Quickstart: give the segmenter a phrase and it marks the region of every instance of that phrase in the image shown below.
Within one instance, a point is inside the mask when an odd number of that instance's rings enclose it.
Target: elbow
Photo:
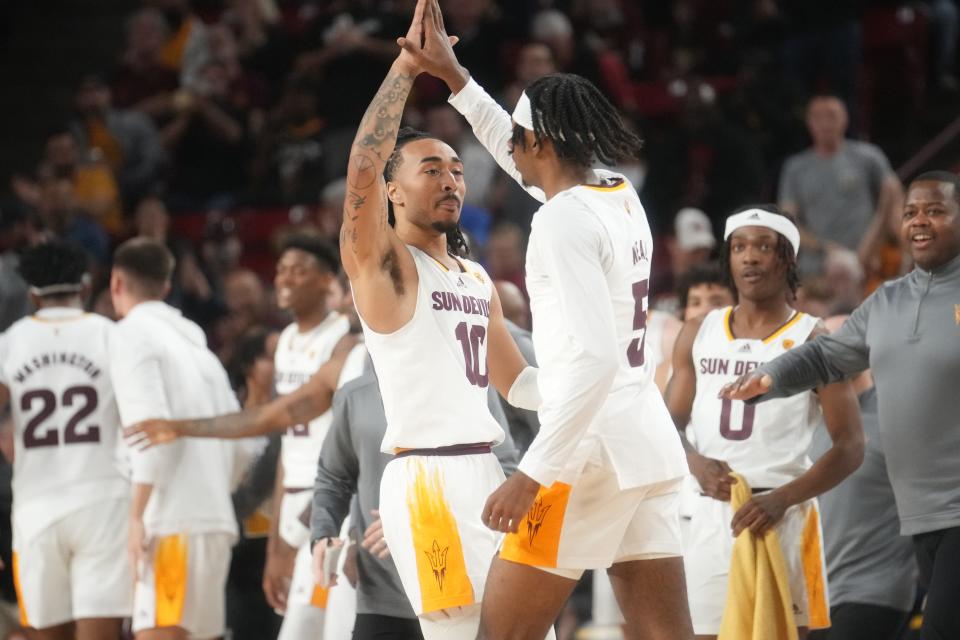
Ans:
[[[861,430],[857,435],[848,437],[842,441],[835,444],[841,454],[842,465],[845,471],[845,475],[850,475],[858,469],[864,460],[865,454],[865,438]]]

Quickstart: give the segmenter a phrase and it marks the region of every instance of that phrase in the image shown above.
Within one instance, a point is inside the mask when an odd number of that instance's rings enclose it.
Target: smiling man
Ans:
[[[860,465],[863,455],[863,436],[857,402],[850,383],[842,382],[759,407],[718,398],[719,389],[742,373],[783,353],[825,331],[820,319],[797,311],[791,306],[798,284],[796,259],[801,236],[793,221],[771,206],[752,207],[728,217],[721,255],[721,269],[738,294],[738,303],[685,322],[674,349],[674,373],[666,394],[667,407],[681,432],[692,428],[697,447],[684,440],[689,466],[701,488],[692,508],[689,539],[684,556],[691,613],[697,638],[714,638],[719,631],[725,607],[734,538],[746,529],[760,538],[770,529],[776,530],[786,563],[795,623],[802,638],[808,629],[829,626],[824,558],[808,550],[822,548],[816,496],[837,485]],[[833,445],[814,466],[806,453],[820,420],[824,420]],[[731,470],[740,474],[753,490],[754,497],[734,513],[731,504]]]
[[[913,536],[922,579],[928,592],[921,637],[926,639],[960,638],[960,610],[956,607],[960,587],[960,499],[960,468],[956,453],[960,448],[960,412],[956,398],[956,384],[960,375],[960,178],[951,172],[938,171],[921,174],[909,185],[900,233],[916,264],[914,271],[877,289],[854,313],[837,333],[818,337],[737,380],[723,390],[724,398],[735,400],[782,398],[871,369],[874,375],[879,403],[880,433],[901,522],[901,534]]]

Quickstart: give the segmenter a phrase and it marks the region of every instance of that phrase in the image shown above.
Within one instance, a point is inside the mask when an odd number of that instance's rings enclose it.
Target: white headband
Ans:
[[[41,287],[31,286],[28,291],[34,295],[40,297],[44,297],[56,295],[63,295],[80,293],[86,285],[90,285],[91,277],[89,273],[84,273],[80,283],[68,283],[54,284]]]
[[[533,132],[534,128],[531,103],[527,95],[524,91],[520,97],[516,106],[512,114],[512,119],[524,128]]]
[[[793,246],[795,258],[798,254],[800,246],[800,232],[794,223],[784,216],[760,209],[753,208],[731,216],[727,218],[725,227],[724,240],[727,240],[736,229],[749,226],[758,226],[768,228],[782,234]]]

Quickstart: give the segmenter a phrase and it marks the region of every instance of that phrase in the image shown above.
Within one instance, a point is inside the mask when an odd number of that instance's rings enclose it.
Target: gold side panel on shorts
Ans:
[[[426,613],[453,607],[469,605],[475,603],[473,589],[466,568],[458,527],[444,496],[444,482],[440,469],[428,471],[421,461],[410,462],[417,465],[414,483],[408,488],[407,501],[421,593],[422,611]]]
[[[156,609],[156,627],[180,626],[182,620],[188,581],[188,538],[184,535],[174,535],[160,538],[157,543],[154,559],[154,566]]]
[[[809,627],[814,630],[830,627],[830,620],[824,572],[823,568],[821,534],[818,510],[811,507],[808,511],[802,535],[802,562],[807,593],[809,616]]]
[[[310,605],[316,608],[326,610],[329,594],[329,589],[315,584],[310,601]]]
[[[19,558],[17,552],[12,552],[12,575],[18,603],[20,625],[24,627],[30,627],[24,602],[24,599],[21,588],[19,565]]]
[[[557,559],[561,534],[565,513],[572,485],[556,482],[548,489],[541,487],[532,506],[520,523],[517,534],[510,533],[506,535],[500,558],[527,565],[553,568],[557,567]]]

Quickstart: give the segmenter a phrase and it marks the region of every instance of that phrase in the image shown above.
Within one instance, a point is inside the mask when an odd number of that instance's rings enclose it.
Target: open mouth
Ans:
[[[912,245],[916,248],[922,249],[931,245],[934,239],[932,234],[922,232],[920,233],[916,233],[911,236]]]
[[[741,278],[745,281],[752,284],[761,281],[765,275],[761,272],[755,271],[746,271],[741,274]]]

